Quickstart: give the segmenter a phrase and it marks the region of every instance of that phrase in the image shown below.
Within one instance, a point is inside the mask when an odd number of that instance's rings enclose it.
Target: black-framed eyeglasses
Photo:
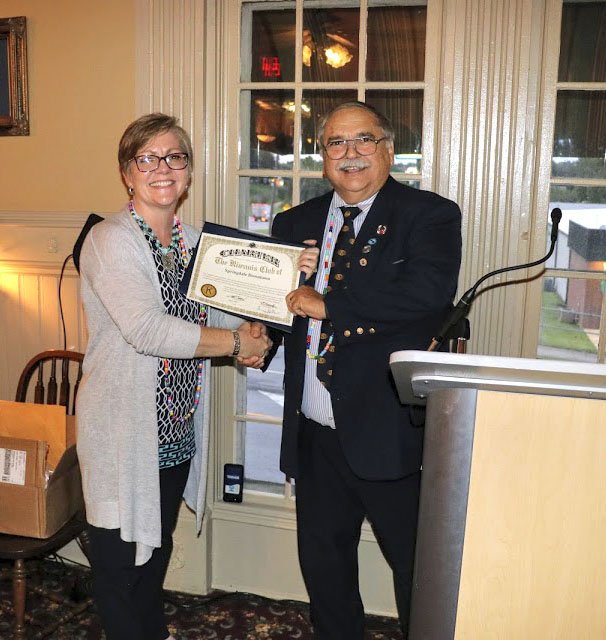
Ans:
[[[378,144],[382,141],[388,138],[385,136],[378,139],[371,136],[361,136],[350,139],[342,139],[330,140],[324,147],[325,151],[329,158],[337,160],[343,158],[347,153],[349,145],[352,144],[354,148],[360,155],[367,156],[372,155],[376,152]]]
[[[164,160],[166,164],[170,169],[177,170],[185,169],[188,165],[189,159],[188,154],[184,153],[172,153],[162,157],[154,155],[140,155],[133,158],[138,170],[141,172],[148,172],[156,170],[160,166],[160,162]]]

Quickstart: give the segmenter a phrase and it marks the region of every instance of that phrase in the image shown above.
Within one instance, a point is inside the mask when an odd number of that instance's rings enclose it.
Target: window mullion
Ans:
[[[367,50],[367,44],[368,40],[367,35],[368,13],[368,0],[361,0],[360,5],[360,17],[359,40],[359,60],[358,75],[359,81],[358,98],[360,101],[364,101],[366,86],[366,72]]]
[[[294,155],[293,164],[292,201],[297,204],[300,200],[300,179],[297,177],[300,169],[300,157],[301,149],[300,145],[301,135],[302,101],[302,66],[301,62],[302,58],[303,14],[303,4],[302,0],[297,0],[295,11],[295,84],[294,88],[295,92],[295,104],[293,138],[293,151]]]
[[[600,178],[588,178],[566,177],[552,177],[549,182],[553,185],[565,185],[595,187],[606,187],[606,179]]]
[[[556,85],[556,89],[559,91],[606,91],[606,82],[558,82]]]
[[[606,295],[604,295],[602,299],[601,311],[600,318],[600,328],[598,342],[598,363],[606,363]]]

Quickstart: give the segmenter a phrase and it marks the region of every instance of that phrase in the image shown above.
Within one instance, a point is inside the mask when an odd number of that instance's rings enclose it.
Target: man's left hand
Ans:
[[[317,241],[312,239],[304,240],[304,244],[309,245],[309,248],[305,249],[300,255],[298,261],[298,270],[304,272],[305,276],[305,280],[307,280],[318,271],[317,270],[319,255],[319,249],[316,247]]]
[[[286,301],[289,311],[298,316],[303,317],[310,317],[319,320],[326,319],[326,310],[323,296],[310,286],[303,285],[286,295]]]

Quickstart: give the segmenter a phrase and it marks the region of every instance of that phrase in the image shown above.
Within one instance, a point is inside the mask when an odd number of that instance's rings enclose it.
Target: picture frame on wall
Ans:
[[[20,17],[0,18],[0,136],[24,136],[29,135],[29,121],[28,98],[26,17]]]

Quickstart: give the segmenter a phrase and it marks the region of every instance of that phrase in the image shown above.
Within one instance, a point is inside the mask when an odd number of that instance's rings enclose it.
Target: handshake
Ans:
[[[245,366],[257,369],[263,366],[265,358],[269,352],[272,346],[272,341],[267,334],[267,329],[265,325],[259,322],[247,322],[241,324],[234,333],[234,349],[233,353],[236,358],[238,363]]]
[[[245,322],[237,329],[238,338],[234,337],[234,354],[237,358],[237,363],[254,368],[261,368],[272,346],[272,340],[268,337],[266,326],[258,322]],[[321,308],[324,315],[323,297],[308,286],[302,286],[287,295],[286,299],[289,310],[297,315],[313,317],[314,313],[318,313],[317,309]],[[319,251],[314,240],[307,240],[308,248],[301,253],[298,259],[298,270],[304,272],[306,280],[316,273],[319,256]],[[306,304],[309,299],[312,304]]]

